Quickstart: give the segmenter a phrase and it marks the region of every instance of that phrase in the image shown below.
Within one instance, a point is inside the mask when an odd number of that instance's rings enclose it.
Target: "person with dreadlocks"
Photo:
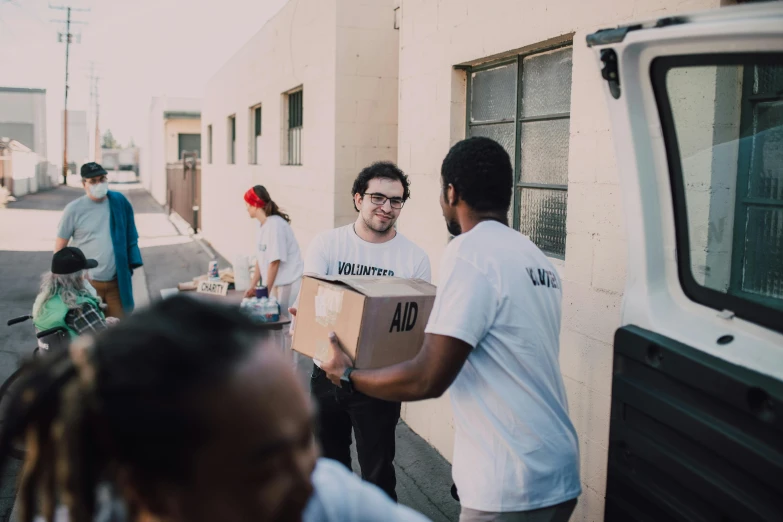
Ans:
[[[0,432],[0,454],[4,459],[11,443],[23,437],[27,446],[17,501],[18,522],[53,521],[62,504],[71,522],[93,522],[104,506],[97,491],[113,490],[118,519],[130,522],[249,522],[390,520],[420,522],[426,519],[411,509],[393,504],[377,487],[367,484],[336,462],[318,458],[312,427],[313,410],[286,359],[274,346],[274,339],[231,306],[186,296],[177,296],[157,303],[95,336],[80,336],[66,349],[31,361],[23,368],[18,385],[11,391],[6,418]]]
[[[51,271],[43,274],[41,288],[33,306],[33,321],[36,328],[40,331],[61,327],[66,329],[72,338],[84,332],[94,332],[102,330],[119,319],[108,317],[104,313],[105,305],[85,277],[88,270],[98,267],[98,262],[93,259],[87,259],[79,248],[66,247],[53,254]]]

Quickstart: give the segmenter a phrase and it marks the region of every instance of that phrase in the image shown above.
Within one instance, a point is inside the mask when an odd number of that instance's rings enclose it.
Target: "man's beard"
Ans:
[[[458,221],[451,219],[447,219],[446,224],[448,232],[453,236],[459,236],[462,232],[461,227]]]
[[[372,221],[372,216],[376,215],[374,214],[368,219],[362,216],[366,227],[371,230],[377,233],[382,234],[386,232],[394,226],[396,222],[396,220],[392,218],[385,227],[381,226],[376,226]]]

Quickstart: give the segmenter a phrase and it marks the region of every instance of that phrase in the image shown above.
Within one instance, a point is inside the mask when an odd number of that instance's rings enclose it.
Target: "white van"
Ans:
[[[622,186],[628,237],[628,274],[621,329],[616,331],[605,521],[783,521],[783,1],[725,8],[691,16],[681,16],[597,32],[587,37],[605,79]]]

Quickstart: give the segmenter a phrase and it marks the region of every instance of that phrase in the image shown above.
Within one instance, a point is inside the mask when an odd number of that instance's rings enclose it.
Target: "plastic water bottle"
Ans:
[[[274,296],[269,298],[268,303],[268,307],[267,320],[271,322],[279,321],[280,310],[280,306],[277,300]]]
[[[253,318],[258,321],[265,321],[264,316],[266,305],[267,298],[262,298],[260,299],[255,299],[252,314]]]

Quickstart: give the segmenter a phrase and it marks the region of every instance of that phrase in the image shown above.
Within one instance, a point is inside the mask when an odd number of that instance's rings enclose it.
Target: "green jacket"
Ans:
[[[36,328],[41,331],[59,327],[65,328],[69,333],[72,338],[78,336],[78,332],[74,331],[66,324],[65,319],[67,314],[70,310],[62,300],[59,294],[56,294],[45,303],[41,308],[37,316],[33,321]],[[81,296],[77,298],[77,304],[82,305],[85,303],[91,303],[103,315],[97,299],[91,296]]]

